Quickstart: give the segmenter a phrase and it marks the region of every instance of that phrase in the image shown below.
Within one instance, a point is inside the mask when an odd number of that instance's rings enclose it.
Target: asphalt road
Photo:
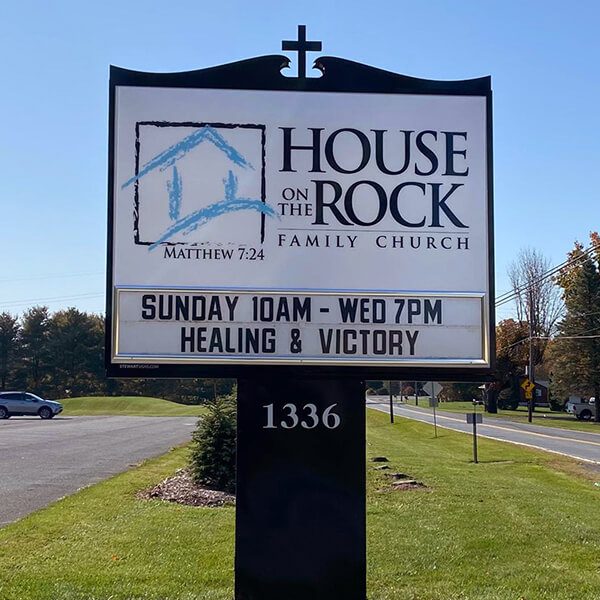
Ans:
[[[131,468],[142,460],[164,454],[170,447],[189,441],[197,419],[190,417],[146,417],[114,416],[60,417],[45,421],[36,418],[18,417],[0,421],[0,527],[20,518],[84,487]]]
[[[483,415],[483,424],[477,424],[477,432],[480,436],[535,448],[568,456],[592,463],[600,463],[600,434],[583,432],[558,428],[518,423],[504,419],[492,417],[487,418]],[[465,415],[437,410],[437,426],[472,434],[472,425],[466,423]],[[433,412],[429,409],[401,404],[397,404],[393,407],[395,415],[433,424]],[[366,406],[389,413],[389,401],[369,400]],[[479,411],[483,410],[478,406]]]

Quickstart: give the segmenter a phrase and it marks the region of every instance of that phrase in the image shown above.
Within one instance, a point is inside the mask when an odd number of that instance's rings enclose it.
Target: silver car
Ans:
[[[29,392],[12,391],[8,392],[0,392],[0,419],[7,419],[11,416],[32,416],[36,415],[43,419],[51,419],[63,410],[63,406],[58,402],[45,400]]]

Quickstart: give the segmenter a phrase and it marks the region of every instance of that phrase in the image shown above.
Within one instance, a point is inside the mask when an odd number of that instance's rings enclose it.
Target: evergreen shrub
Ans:
[[[231,492],[235,490],[236,431],[236,420],[235,401],[232,396],[218,398],[214,401],[206,403],[207,414],[198,421],[197,427],[192,437],[192,449],[189,457],[188,468],[193,481],[198,484],[224,491]]]

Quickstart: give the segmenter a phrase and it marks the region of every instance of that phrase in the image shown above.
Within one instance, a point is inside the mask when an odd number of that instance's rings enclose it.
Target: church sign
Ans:
[[[188,73],[152,74],[112,68],[110,87],[108,256],[106,366],[110,377],[237,377],[235,600],[363,600],[366,596],[365,379],[474,380],[489,378],[493,363],[493,289],[491,97],[490,78],[453,82],[419,80],[330,56],[314,61],[322,76],[306,78],[306,51],[321,51],[321,42],[308,42],[302,25],[296,41],[283,43],[282,49],[298,51],[298,77],[285,77],[281,71],[290,61],[283,55],[266,56]]]
[[[385,374],[403,368],[479,374],[490,371],[493,315],[492,301],[491,116],[489,78],[457,82],[425,81],[401,76],[338,59],[321,57],[317,62],[322,78],[286,77],[280,73],[283,57],[267,57],[190,73],[150,74],[111,69],[109,253],[108,313],[111,318],[108,362],[113,376],[154,372],[154,376],[185,373],[185,367],[232,375],[257,366],[324,368],[332,373],[362,367],[365,373]]]

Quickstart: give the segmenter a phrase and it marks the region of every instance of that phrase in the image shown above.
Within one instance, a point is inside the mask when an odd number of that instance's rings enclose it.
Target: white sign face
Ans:
[[[489,367],[488,176],[486,98],[475,96],[229,90],[116,86],[115,101],[113,187],[113,300],[112,363],[128,364],[276,364]]]

